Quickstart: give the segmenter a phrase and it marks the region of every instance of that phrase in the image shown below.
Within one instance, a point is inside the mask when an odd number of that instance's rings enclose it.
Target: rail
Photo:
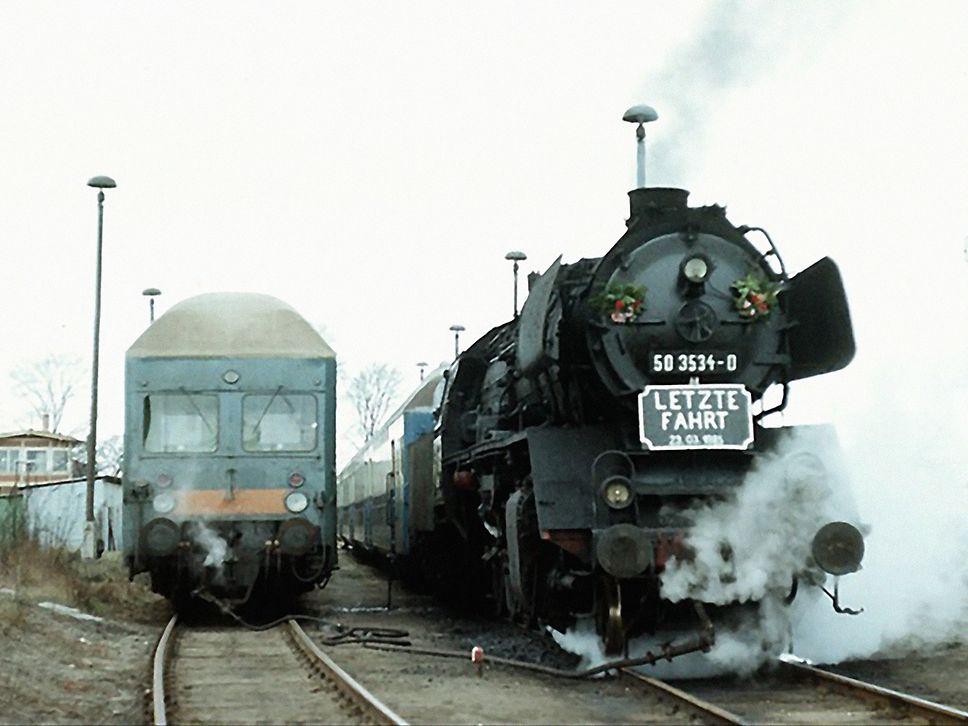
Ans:
[[[324,678],[333,692],[340,694],[333,703],[341,703],[340,709],[349,711],[362,722],[369,723],[398,725],[408,723],[376,698],[371,693],[327,656],[294,620],[290,618],[282,627],[294,650],[312,670]],[[177,633],[178,618],[176,614],[170,620],[160,636],[153,655],[151,699],[151,720],[158,726],[166,726],[169,722],[171,708],[175,697],[174,684],[171,680],[171,665]]]
[[[173,634],[178,618],[176,613],[168,622],[156,646],[153,661],[152,698],[152,709],[153,723],[157,726],[167,726],[167,717],[165,678],[168,662],[171,656],[171,650],[170,646],[174,639]]]
[[[290,619],[287,623],[291,636],[297,645],[312,662],[313,666],[322,670],[327,678],[331,680],[343,694],[360,707],[375,723],[401,725],[408,723],[377,699],[372,694],[317,647],[295,620]]]
[[[737,715],[719,707],[710,702],[692,695],[663,681],[637,672],[627,668],[622,668],[621,674],[643,683],[658,694],[671,700],[672,702],[699,717],[703,723],[714,724],[745,724],[746,722]]]
[[[797,660],[781,659],[782,667],[803,677],[828,684],[862,698],[871,703],[905,711],[911,717],[924,719],[929,723],[950,723],[963,724],[968,723],[968,712],[957,709],[904,693],[824,670]]]

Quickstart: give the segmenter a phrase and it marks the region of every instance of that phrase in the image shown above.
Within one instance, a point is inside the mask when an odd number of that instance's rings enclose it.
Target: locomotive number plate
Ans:
[[[648,385],[638,397],[640,441],[650,450],[726,449],[746,450],[753,441],[751,406],[752,402],[749,391],[741,384],[701,384],[697,385]]]
[[[731,373],[737,371],[739,364],[739,358],[736,353],[721,351],[709,351],[700,353],[677,350],[655,350],[649,357],[649,372],[655,374],[666,374]]]

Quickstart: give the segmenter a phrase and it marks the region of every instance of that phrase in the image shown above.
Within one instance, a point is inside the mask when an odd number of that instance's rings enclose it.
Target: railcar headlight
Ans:
[[[298,491],[294,491],[286,495],[284,502],[286,507],[289,512],[297,514],[305,511],[309,503],[309,498],[302,492]]]
[[[614,476],[607,479],[602,486],[602,495],[608,506],[614,509],[622,509],[630,505],[633,499],[629,480],[621,476]]]
[[[153,508],[160,513],[169,513],[175,508],[175,500],[172,494],[167,492],[163,492],[155,496],[152,501]]]
[[[289,486],[296,488],[302,486],[305,482],[305,478],[301,474],[297,472],[293,472],[288,479]]]
[[[689,282],[694,283],[700,283],[706,280],[710,271],[710,267],[707,259],[702,256],[693,256],[684,262],[682,268],[682,273]]]
[[[161,473],[157,478],[156,482],[159,487],[166,488],[171,486],[173,482],[173,478],[169,475],[165,473]]]

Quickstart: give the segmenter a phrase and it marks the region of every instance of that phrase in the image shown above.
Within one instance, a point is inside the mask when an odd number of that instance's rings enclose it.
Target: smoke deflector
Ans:
[[[831,258],[825,257],[793,277],[784,293],[787,314],[793,322],[788,334],[789,350],[791,360],[789,380],[797,380],[842,369],[853,359],[856,349],[846,295],[838,268]]]

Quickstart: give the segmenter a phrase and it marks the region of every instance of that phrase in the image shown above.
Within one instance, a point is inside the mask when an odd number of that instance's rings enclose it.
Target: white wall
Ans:
[[[77,480],[55,485],[30,487],[22,490],[27,500],[27,519],[30,532],[43,544],[64,547],[72,551],[79,551],[83,539],[87,489],[85,480]],[[103,540],[106,549],[121,549],[122,488],[120,484],[99,479],[95,479],[94,504],[95,519],[99,539]]]

